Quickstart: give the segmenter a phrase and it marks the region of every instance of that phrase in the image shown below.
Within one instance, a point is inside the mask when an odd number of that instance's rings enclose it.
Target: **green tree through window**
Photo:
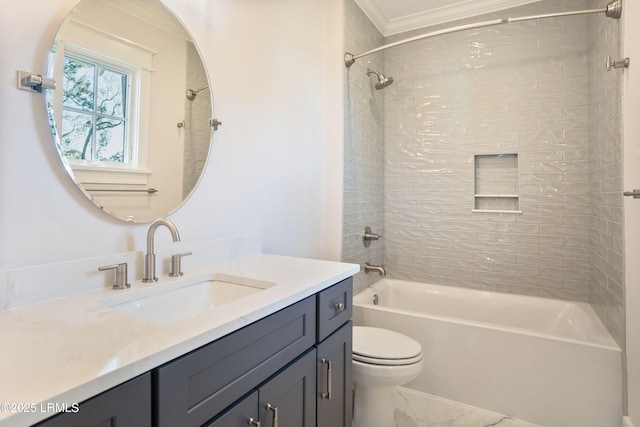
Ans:
[[[64,72],[62,108],[62,129],[60,137],[61,148],[66,158],[100,162],[126,163],[128,158],[127,126],[128,122],[127,93],[129,73],[82,57],[66,54],[64,58]]]

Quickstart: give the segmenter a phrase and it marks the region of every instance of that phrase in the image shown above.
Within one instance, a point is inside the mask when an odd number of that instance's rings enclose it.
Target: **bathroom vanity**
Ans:
[[[215,323],[214,312],[157,327],[167,333],[194,333],[183,328],[196,324],[202,331],[186,341],[193,343],[207,341],[202,345],[195,346],[178,343],[173,351],[167,348],[158,352],[167,356],[162,363],[152,363],[157,354],[114,368],[111,373],[125,379],[103,391],[78,400],[79,404],[62,405],[56,395],[43,402],[34,397],[34,405],[56,402],[64,412],[40,421],[28,422],[11,417],[0,420],[0,425],[77,426],[102,426],[105,422],[125,426],[296,426],[351,426],[352,408],[351,351],[352,275],[358,267],[348,264],[261,255],[250,261],[234,261],[218,270],[229,272],[242,264],[241,270],[250,274],[262,269],[265,279],[276,284],[253,299],[249,297],[239,300],[229,313],[224,313],[221,305],[219,316],[225,317],[236,311],[236,319],[231,323],[244,325],[222,333],[227,328]],[[300,288],[289,281],[295,276],[303,279],[305,269],[309,274]],[[278,279],[275,272],[287,265],[292,269]],[[79,388],[90,389],[102,379],[96,378]],[[137,326],[134,316],[128,316],[132,330]],[[249,272],[246,266],[257,261],[256,270]],[[211,330],[207,331],[206,321],[211,321]],[[260,316],[266,310],[272,311],[268,315]],[[141,332],[133,330],[132,337]],[[188,351],[175,350],[193,347]],[[166,358],[171,353],[179,356]],[[128,315],[118,312],[117,317]]]
[[[211,343],[80,404],[78,413],[62,413],[38,425],[43,427],[102,426],[106,419],[120,426],[154,425],[159,427],[184,426],[247,426],[251,419],[269,426],[347,426],[351,419],[351,321],[352,279],[350,278]]]

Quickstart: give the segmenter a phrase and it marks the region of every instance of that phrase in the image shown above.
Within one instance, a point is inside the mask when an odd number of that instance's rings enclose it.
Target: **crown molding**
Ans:
[[[379,4],[379,0],[355,0],[355,2],[358,6],[383,36],[386,36],[385,32],[390,20]]]
[[[413,30],[468,18],[537,2],[538,0],[463,0],[447,5],[395,18],[390,18],[385,14],[384,9],[381,5],[382,0],[354,0],[381,33],[385,37]]]
[[[150,0],[102,0],[103,2],[132,16],[171,34],[190,42],[191,38],[181,21],[167,8],[159,1]]]

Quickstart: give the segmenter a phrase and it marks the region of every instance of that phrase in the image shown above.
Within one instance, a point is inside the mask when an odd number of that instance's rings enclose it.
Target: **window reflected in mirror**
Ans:
[[[101,63],[91,59],[64,53],[64,63],[62,109],[62,120],[60,138],[60,148],[64,156],[69,159],[127,164],[131,163],[131,152],[135,138],[128,135],[128,116],[127,93],[132,73],[127,70],[118,68],[116,64]]]

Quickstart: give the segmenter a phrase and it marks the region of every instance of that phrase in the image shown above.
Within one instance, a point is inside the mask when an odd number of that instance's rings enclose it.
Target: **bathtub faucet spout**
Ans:
[[[381,265],[373,265],[365,262],[365,266],[364,270],[366,274],[367,273],[374,271],[378,272],[381,276],[386,276],[386,272],[383,266]]]

